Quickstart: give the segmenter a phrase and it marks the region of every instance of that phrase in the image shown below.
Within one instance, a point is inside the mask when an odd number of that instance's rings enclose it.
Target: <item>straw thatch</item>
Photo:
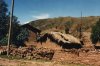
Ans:
[[[48,37],[52,42],[54,42],[59,45],[63,47],[61,48],[81,48],[82,47],[80,41],[78,39],[71,35],[62,33],[60,32],[46,32],[48,33],[44,34],[45,35],[41,37],[41,43],[44,39],[46,41]]]
[[[59,41],[63,41],[62,42],[71,44],[72,43],[76,44],[80,44],[80,41],[76,38],[73,36],[68,34],[64,34],[60,32],[51,32],[47,34],[51,34],[53,37],[54,38]]]

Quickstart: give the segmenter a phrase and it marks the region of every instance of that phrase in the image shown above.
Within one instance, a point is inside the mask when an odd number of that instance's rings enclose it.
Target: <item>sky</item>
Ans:
[[[80,17],[81,15],[81,11],[82,13],[82,15],[85,16],[100,16],[100,0],[15,0],[14,11],[14,15],[18,17],[18,21],[19,20],[21,24],[24,24],[34,20],[43,19],[49,18],[60,17],[64,17],[68,16],[75,17]],[[10,11],[11,5],[11,0],[6,0],[4,1],[8,4],[8,8]]]

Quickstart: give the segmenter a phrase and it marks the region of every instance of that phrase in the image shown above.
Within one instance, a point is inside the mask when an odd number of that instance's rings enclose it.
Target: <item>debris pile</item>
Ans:
[[[27,59],[31,59],[29,60],[34,59],[41,59],[48,60],[52,60],[54,54],[54,50],[52,50],[45,48],[39,48],[27,47],[24,47],[20,48],[15,48],[11,49],[10,54],[11,55],[14,57],[24,58]]]

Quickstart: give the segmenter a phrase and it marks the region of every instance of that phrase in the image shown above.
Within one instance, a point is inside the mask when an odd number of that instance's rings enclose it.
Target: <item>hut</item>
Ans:
[[[48,32],[46,33],[39,39],[41,43],[45,41],[45,43],[47,39],[48,41],[48,39],[52,42],[62,47],[63,48],[67,49],[76,48],[78,49],[82,47],[81,43],[80,43],[79,39],[78,39],[71,35],[62,33],[60,32]]]

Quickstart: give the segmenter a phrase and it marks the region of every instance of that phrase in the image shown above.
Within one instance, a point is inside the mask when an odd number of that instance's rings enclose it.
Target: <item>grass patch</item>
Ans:
[[[5,58],[11,60],[17,59],[18,60],[22,59],[22,58],[15,56],[17,57],[12,56],[8,55],[10,56],[4,55],[0,55],[1,58]]]
[[[1,58],[3,58],[11,60],[24,60],[29,61],[42,62],[51,62],[51,60],[38,59],[30,59],[30,60],[26,58],[21,58],[17,56],[13,56],[9,55],[9,57],[6,55],[0,55]]]

